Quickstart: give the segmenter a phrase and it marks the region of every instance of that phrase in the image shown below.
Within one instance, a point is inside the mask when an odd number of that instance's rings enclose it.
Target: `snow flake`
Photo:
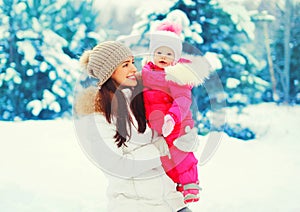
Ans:
[[[56,101],[54,102],[53,102],[49,105],[49,109],[57,113],[59,113],[61,110],[60,104]]]
[[[41,72],[45,72],[48,68],[48,64],[44,61],[40,64],[40,70]]]
[[[38,116],[43,108],[42,103],[40,100],[33,100],[29,102],[26,107],[28,111],[29,110],[30,111],[31,109],[31,113],[35,116]]]
[[[195,32],[192,33],[192,38],[196,43],[201,44],[204,42],[204,41],[200,34],[199,34]]]
[[[20,76],[19,75],[15,75],[13,78],[14,83],[17,84],[21,84],[22,82],[22,80]]]
[[[217,70],[222,68],[223,67],[222,64],[221,60],[219,58],[217,53],[213,52],[209,52],[205,53],[204,57],[208,60],[211,65],[213,70]]]
[[[190,0],[183,0],[184,4],[188,6],[195,6],[196,4],[194,1]]]
[[[26,71],[26,75],[29,76],[33,76],[34,75],[34,71],[31,69],[27,69]]]
[[[14,80],[16,76],[16,80],[16,81],[20,81],[17,79],[18,76],[19,78],[19,73],[13,68],[10,67],[6,69],[6,72],[4,76],[4,80],[7,81]]]
[[[232,54],[231,57],[231,59],[238,63],[242,65],[245,65],[246,64],[246,60],[242,55],[238,54]]]
[[[54,71],[50,71],[49,74],[49,79],[53,81],[57,78],[56,72]]]
[[[26,2],[19,2],[21,3],[13,4],[13,11],[17,14],[21,14],[27,7],[25,3]]]
[[[231,88],[231,89],[235,88],[240,84],[240,80],[237,80],[239,79],[228,77],[230,78],[227,78],[226,82],[226,86],[227,88]]]
[[[21,41],[17,42],[18,48],[19,53],[24,54],[24,56],[25,60],[29,62],[29,64],[33,65],[37,65],[39,63],[35,60],[36,52],[35,48],[29,40],[24,40],[26,41]]]
[[[235,94],[230,98],[228,98],[228,102],[240,102],[246,104],[248,104],[248,96],[243,94],[237,93]]]
[[[31,29],[27,30],[21,30],[16,33],[16,35],[20,40],[28,38],[31,39],[37,39],[39,36],[39,34]]]
[[[43,92],[43,100],[45,100],[46,104],[49,104],[53,102],[53,100],[54,102],[56,98],[54,94],[47,89],[46,88]]]
[[[66,93],[65,90],[62,89],[60,85],[61,83],[62,82],[57,80],[52,87],[52,91],[56,94],[63,98],[66,97]]]
[[[193,22],[190,27],[192,30],[198,33],[202,33],[202,27],[199,23],[195,22]]]

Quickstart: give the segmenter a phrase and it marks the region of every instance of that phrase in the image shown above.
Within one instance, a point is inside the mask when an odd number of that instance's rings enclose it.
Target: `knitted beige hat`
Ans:
[[[95,78],[99,79],[98,86],[103,85],[111,76],[117,67],[124,61],[134,55],[129,48],[123,44],[117,41],[105,41],[95,46],[92,50],[88,50],[84,52],[80,59],[81,64],[83,65],[86,70],[88,75]]]

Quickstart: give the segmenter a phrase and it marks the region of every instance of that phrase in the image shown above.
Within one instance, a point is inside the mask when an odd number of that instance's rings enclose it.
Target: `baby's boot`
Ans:
[[[187,203],[195,202],[199,201],[199,192],[201,189],[201,188],[198,183],[189,183],[184,185],[180,184],[177,185],[177,191],[180,191],[184,196],[184,202]]]

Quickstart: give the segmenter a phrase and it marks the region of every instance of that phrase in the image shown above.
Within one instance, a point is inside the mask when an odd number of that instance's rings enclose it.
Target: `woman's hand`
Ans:
[[[186,134],[179,137],[180,138],[175,139],[173,144],[180,150],[186,152],[195,152],[198,150],[199,144],[199,140],[197,132],[197,128],[189,129],[191,128],[187,127],[186,132]]]
[[[162,136],[158,136],[153,139],[152,144],[159,150],[160,154],[160,156],[168,156],[170,160],[171,156],[169,150],[169,148],[165,140]]]

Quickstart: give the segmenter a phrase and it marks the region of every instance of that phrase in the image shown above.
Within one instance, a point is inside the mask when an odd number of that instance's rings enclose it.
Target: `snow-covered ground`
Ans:
[[[196,212],[258,212],[263,211],[282,212],[293,212],[300,211],[299,199],[300,195],[300,140],[300,106],[279,106],[269,103],[252,106],[248,106],[241,115],[237,116],[233,109],[227,110],[227,121],[231,123],[238,122],[244,126],[248,126],[258,134],[255,140],[245,141],[236,139],[223,134],[220,144],[211,159],[199,167],[200,178],[203,189],[200,202],[189,206]],[[73,122],[69,120],[48,121],[0,122],[0,212],[9,212],[104,212],[106,203],[105,193],[107,182],[100,170],[90,162],[81,150],[76,137]],[[202,141],[198,153],[199,159],[203,153],[202,150],[211,138],[209,134],[205,137],[199,136]]]

